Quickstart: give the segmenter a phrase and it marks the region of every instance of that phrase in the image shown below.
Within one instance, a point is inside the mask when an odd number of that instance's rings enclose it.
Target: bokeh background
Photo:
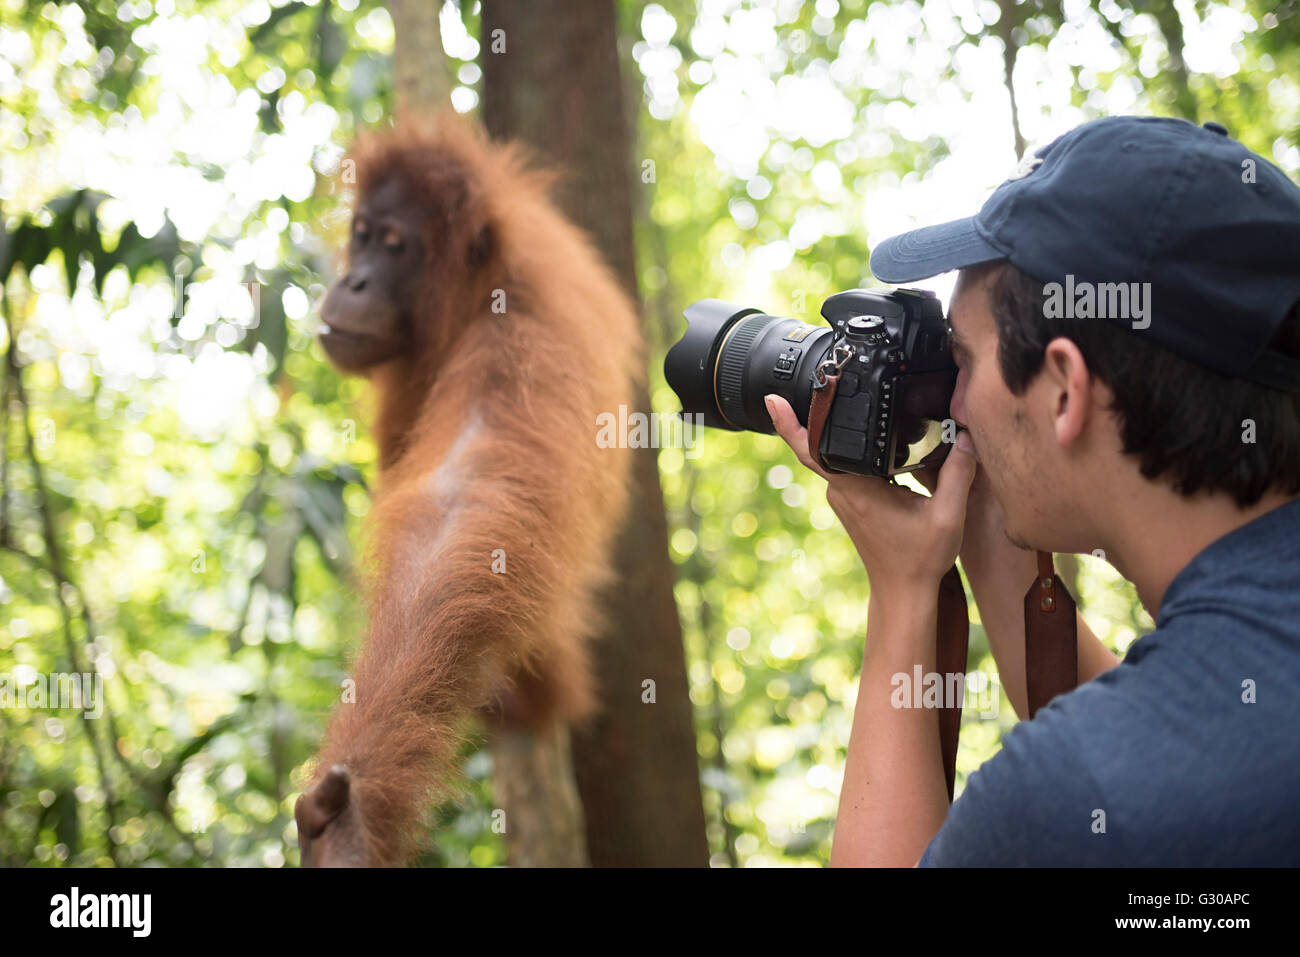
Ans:
[[[44,672],[97,670],[107,693],[102,718],[15,702],[0,708],[0,865],[284,866],[298,863],[291,806],[363,624],[349,565],[377,466],[362,381],[337,377],[314,341],[317,305],[336,268],[348,200],[334,174],[356,130],[388,122],[394,108],[392,17],[375,0],[82,0],[46,3],[0,0],[0,276],[3,292],[0,494],[0,671],[18,688]],[[711,295],[814,321],[826,294],[874,282],[866,267],[871,246],[894,232],[973,213],[1026,149],[1101,114],[1148,113],[1215,121],[1295,177],[1300,175],[1300,4],[1262,0],[1105,2],[618,0],[619,46],[635,129],[636,209],[637,270],[651,354],[652,406],[662,413],[678,408],[658,370],[689,302]],[[711,861],[718,866],[825,864],[860,666],[869,584],[825,500],[822,481],[802,470],[776,437],[707,432],[692,457],[668,448],[658,454],[694,710]],[[480,736],[465,749],[468,790],[438,813],[438,844],[423,863],[486,866],[503,862],[503,839],[492,831],[491,755]],[[1091,627],[1121,654],[1151,623],[1128,585],[1098,558],[1060,561]],[[458,111],[475,112],[481,93],[478,3],[448,0],[439,18]],[[1015,715],[1004,697],[997,717],[966,714],[957,782],[995,752]],[[976,616],[970,668],[995,672]],[[946,298],[951,276],[930,284]]]

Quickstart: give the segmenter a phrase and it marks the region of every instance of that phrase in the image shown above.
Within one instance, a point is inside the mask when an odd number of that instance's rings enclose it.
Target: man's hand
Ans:
[[[937,487],[929,498],[880,478],[841,473],[829,473],[809,457],[807,430],[801,426],[790,404],[774,394],[765,400],[775,428],[803,464],[828,480],[827,501],[841,521],[859,553],[875,593],[901,593],[919,588],[936,590],[941,579],[956,560],[962,541],[968,496],[977,465],[968,436],[963,430],[939,471]]]
[[[1007,536],[1003,510],[992,490],[986,470],[980,465],[970,488],[960,554],[963,570],[974,596],[1004,690],[1018,715],[1029,716],[1025,667],[1025,624],[1023,610],[1024,593],[1038,580],[1035,551],[1017,546]],[[1080,684],[1119,664],[1120,659],[1099,640],[1081,614],[1077,612],[1078,656],[1078,680]],[[931,468],[912,473],[932,493],[939,475]]]
[[[1016,547],[1007,539],[1002,508],[994,494],[983,464],[978,463],[968,496],[960,555],[964,565],[981,564],[986,558],[1004,562],[1013,550],[1028,559],[1032,559],[1034,552]],[[910,474],[933,495],[938,483],[939,470],[929,466]],[[1035,577],[1035,572],[1030,571],[1027,581]]]

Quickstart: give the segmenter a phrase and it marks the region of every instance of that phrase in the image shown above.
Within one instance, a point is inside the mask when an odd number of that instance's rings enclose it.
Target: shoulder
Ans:
[[[1106,713],[1116,718],[1122,708],[1110,689],[1085,686],[1055,700],[1029,721],[1022,721],[1003,737],[1001,750],[968,777],[964,791],[951,807],[945,823],[923,856],[922,865],[953,866],[1041,866],[1111,862],[1125,856],[1122,837],[1111,825],[1103,787],[1093,767],[1114,729]]]
[[[1178,619],[1139,640],[1120,665],[1051,702],[1030,721],[1022,721],[1003,737],[1002,749],[968,778],[964,789],[921,861],[924,865],[958,866],[1300,863],[1300,821],[1293,813],[1295,787],[1300,786],[1300,739],[1290,732],[1300,711],[1300,643],[1269,628],[1226,616],[1204,614]]]

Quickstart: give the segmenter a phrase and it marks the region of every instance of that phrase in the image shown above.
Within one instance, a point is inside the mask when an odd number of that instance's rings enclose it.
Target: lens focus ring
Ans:
[[[724,417],[734,425],[744,427],[745,423],[735,419],[739,415],[745,368],[749,359],[750,349],[757,337],[775,318],[768,315],[758,314],[743,319],[724,343],[719,354],[716,382],[718,406]]]

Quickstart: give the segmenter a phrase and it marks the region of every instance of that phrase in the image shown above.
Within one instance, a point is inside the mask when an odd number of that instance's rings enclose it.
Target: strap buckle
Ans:
[[[818,390],[824,389],[833,377],[837,378],[846,364],[857,354],[855,346],[845,340],[842,335],[838,335],[833,343],[828,357],[820,362],[814,372],[814,388]]]

